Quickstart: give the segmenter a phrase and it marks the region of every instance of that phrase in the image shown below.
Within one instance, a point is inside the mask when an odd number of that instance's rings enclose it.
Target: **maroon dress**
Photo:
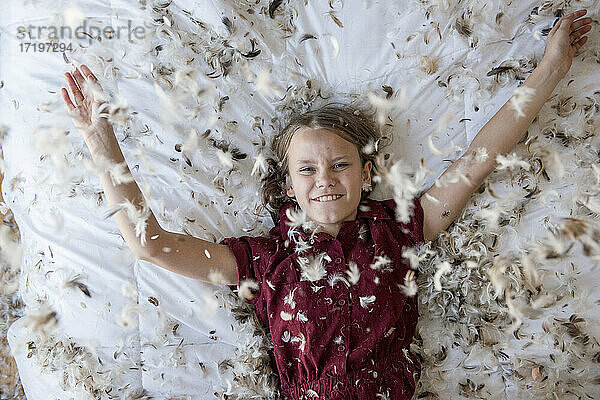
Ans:
[[[230,247],[237,261],[239,282],[249,278],[257,281],[260,287],[250,302],[255,306],[258,320],[270,330],[274,347],[274,360],[281,382],[281,393],[284,399],[371,400],[381,399],[378,393],[395,400],[412,398],[421,370],[419,361],[408,349],[415,331],[418,317],[416,296],[407,297],[399,286],[410,267],[409,262],[401,256],[403,246],[413,247],[423,241],[423,211],[418,198],[414,198],[411,220],[406,224],[395,221],[395,200],[377,201],[368,198],[364,203],[370,208],[365,211],[359,207],[355,221],[344,221],[336,238],[325,232],[316,233],[310,249],[299,256],[318,255],[326,251],[331,261],[324,262],[327,273],[323,279],[315,281],[303,280],[294,241],[289,240],[286,210],[297,205],[288,201],[280,211],[280,224],[271,229],[268,237],[231,237],[219,242]],[[348,283],[346,271],[350,262],[356,263],[361,275],[355,284]],[[376,256],[385,256],[393,262],[378,270],[371,268]],[[308,241],[310,236],[297,227],[296,234]],[[338,272],[347,281],[327,279]]]

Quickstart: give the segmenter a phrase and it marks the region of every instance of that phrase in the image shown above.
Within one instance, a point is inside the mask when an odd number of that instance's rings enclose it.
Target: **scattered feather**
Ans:
[[[434,276],[434,282],[435,290],[440,291],[442,290],[441,280],[441,276],[452,271],[452,266],[449,262],[445,261],[438,266],[438,267],[436,272]]]
[[[345,271],[348,277],[348,281],[353,285],[355,285],[358,281],[360,277],[360,272],[356,263],[352,261],[351,260],[348,264],[349,269]]]
[[[517,113],[518,117],[523,117],[526,115],[523,111],[525,105],[531,101],[536,91],[536,90],[523,85],[515,89],[513,95],[510,100],[510,105],[513,110]]]

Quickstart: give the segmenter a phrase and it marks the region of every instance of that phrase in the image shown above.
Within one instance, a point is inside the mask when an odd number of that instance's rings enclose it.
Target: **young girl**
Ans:
[[[380,138],[374,122],[349,107],[328,106],[294,117],[288,126],[274,138],[272,147],[278,160],[272,163],[263,190],[263,201],[271,210],[276,224],[266,237],[226,238],[218,244],[163,230],[150,212],[146,236],[157,238],[142,246],[135,233],[135,226],[122,211],[113,215],[131,250],[140,258],[177,273],[205,281],[212,270],[221,271],[227,284],[256,283],[248,301],[255,305],[259,321],[269,329],[273,340],[275,364],[281,380],[281,394],[287,399],[411,399],[420,374],[419,360],[408,351],[418,317],[416,296],[410,296],[414,283],[414,274],[401,254],[403,247],[412,247],[443,232],[460,213],[473,192],[496,166],[496,156],[512,150],[557,84],[569,70],[575,53],[586,41],[592,18],[581,18],[587,11],[583,10],[561,17],[549,33],[544,58],[523,84],[535,91],[517,115],[509,100],[480,131],[462,157],[450,166],[444,175],[461,170],[470,181],[443,187],[432,186],[425,197],[412,199],[412,218],[403,222],[397,221],[395,200],[377,201],[368,199],[376,154],[363,150]],[[62,96],[94,159],[104,157],[115,163],[125,163],[110,123],[96,114],[103,101],[90,95],[88,84],[98,88],[97,79],[85,65],[82,72],[65,73],[75,104],[63,87]],[[114,185],[106,172],[100,178],[111,208],[126,199],[138,206],[144,201],[136,182]],[[489,156],[482,162],[472,162],[474,153],[482,154],[483,147]]]

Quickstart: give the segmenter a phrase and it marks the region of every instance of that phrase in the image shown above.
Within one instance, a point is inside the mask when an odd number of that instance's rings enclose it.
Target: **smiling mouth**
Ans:
[[[322,203],[335,201],[343,197],[343,195],[330,195],[328,196],[321,196],[315,199],[312,199],[313,201]]]

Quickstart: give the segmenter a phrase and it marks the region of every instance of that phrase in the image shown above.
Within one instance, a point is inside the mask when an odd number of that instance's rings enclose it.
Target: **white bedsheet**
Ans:
[[[284,107],[301,107],[321,90],[323,97],[342,99],[374,93],[384,98],[383,84],[391,86],[398,100],[403,94],[406,101],[389,112],[394,141],[388,152],[408,161],[416,169],[422,156],[428,168],[439,174],[464,151],[479,130],[510,97],[518,82],[510,77],[499,83],[485,74],[506,60],[541,61],[546,39],[536,40],[534,32],[551,26],[553,6],[540,10],[538,20],[526,22],[531,10],[543,2],[468,1],[390,2],[378,1],[284,2],[270,19],[267,1],[172,1],[166,22],[151,11],[153,1],[79,0],[75,9],[66,1],[9,2],[0,17],[3,39],[0,44],[0,122],[10,129],[2,145],[5,165],[2,193],[19,226],[24,252],[19,292],[29,313],[44,304],[58,313],[54,343],[76,343],[95,355],[86,359],[90,370],[112,370],[114,375],[96,375],[90,387],[109,388],[123,399],[142,389],[156,398],[208,399],[227,390],[232,380],[231,368],[219,368],[219,362],[234,358],[236,350],[252,343],[252,329],[240,323],[216,299],[230,289],[185,278],[133,257],[112,218],[103,218],[108,209],[98,178],[83,166],[90,153],[67,117],[59,94],[68,67],[62,54],[22,52],[16,33],[19,26],[61,25],[57,16],[74,15],[77,8],[97,26],[138,26],[146,31],[146,45],[121,38],[106,39],[67,55],[67,59],[90,66],[104,85],[129,106],[134,119],[114,129],[133,176],[151,200],[152,211],[163,228],[215,241],[228,236],[265,235],[273,224],[268,214],[257,216],[259,180],[250,174],[264,137],[267,143],[283,120]],[[502,357],[475,344],[453,343],[443,321],[427,318],[427,305],[422,305],[420,329],[425,360],[419,393],[434,392],[441,398],[464,398],[473,390],[482,398],[528,398],[528,392]],[[550,223],[558,224],[562,216],[599,217],[574,200],[598,188],[590,166],[599,143],[595,135],[588,146],[555,147],[569,162],[579,157],[580,165],[570,162],[563,177],[538,182],[550,199],[552,190],[563,197],[546,205],[540,199],[528,204],[521,220],[503,227],[498,254],[523,249],[526,240],[544,236]],[[591,38],[529,132],[534,136],[553,122],[574,137],[597,133],[599,92],[598,1],[580,2],[596,20]],[[21,318],[9,331],[9,339],[28,400],[87,398],[88,389],[71,381],[61,383],[65,366],[41,373],[36,357],[28,358],[27,342],[39,340]],[[591,344],[598,335],[597,298],[598,279],[594,261],[576,247],[567,262],[543,265],[549,276],[575,264],[571,282],[581,296],[561,308],[559,303],[534,321],[525,318],[523,331],[543,332],[539,322],[554,315],[566,319],[575,312],[585,318]],[[151,66],[180,67],[186,62],[198,74],[194,79],[207,94],[200,106],[185,98],[188,108],[175,111],[159,99]],[[187,32],[198,31],[189,14],[213,30],[212,50],[224,48],[217,36],[229,37],[229,45],[237,49],[227,77],[204,77],[213,70],[204,60],[210,46],[199,42],[198,52],[167,45],[159,30]],[[173,147],[186,141],[193,127],[199,134],[210,128],[215,139],[225,139],[248,156],[234,163],[234,170],[221,165],[213,147],[201,138],[197,150],[185,152],[191,165]],[[557,351],[551,340],[535,337],[533,346],[522,348],[526,341],[505,333],[494,349],[510,355],[512,362],[527,357],[551,370],[548,354]],[[589,123],[575,120],[573,112],[562,118],[551,105],[572,95],[576,111],[597,118]],[[523,192],[524,181],[504,189],[512,175],[502,172],[492,174],[491,181],[499,196]],[[458,33],[454,23],[470,8],[473,34],[468,38]],[[445,157],[435,156],[427,144],[431,134],[437,148],[460,147]],[[487,192],[475,195],[470,205],[473,210],[493,199]],[[92,297],[63,283],[78,276]],[[443,344],[451,356],[436,365],[432,356]],[[269,71],[273,89],[269,94],[259,78],[261,71]],[[117,322],[124,309],[133,311],[127,329]],[[250,51],[252,38],[261,54],[249,60],[239,54]],[[572,385],[575,373],[564,372],[559,389]],[[378,186],[372,198],[391,198],[391,190]],[[220,18],[227,16],[238,29],[230,36]],[[587,381],[580,390],[597,397],[600,390]],[[586,377],[598,373],[598,364],[587,363]],[[452,113],[447,126],[438,131],[440,120]],[[152,51],[161,39],[164,47],[157,57]],[[186,114],[194,106],[198,116],[187,121]],[[223,95],[230,98],[219,112],[217,105]],[[438,176],[428,176],[422,187],[428,188]],[[437,65],[427,74],[427,56]],[[522,144],[516,151],[523,159],[528,153]],[[194,36],[200,42],[210,37],[206,32]],[[252,126],[262,118],[262,131]],[[317,37],[300,42],[305,33]],[[599,349],[589,344],[586,355]],[[221,182],[225,194],[215,187]]]

